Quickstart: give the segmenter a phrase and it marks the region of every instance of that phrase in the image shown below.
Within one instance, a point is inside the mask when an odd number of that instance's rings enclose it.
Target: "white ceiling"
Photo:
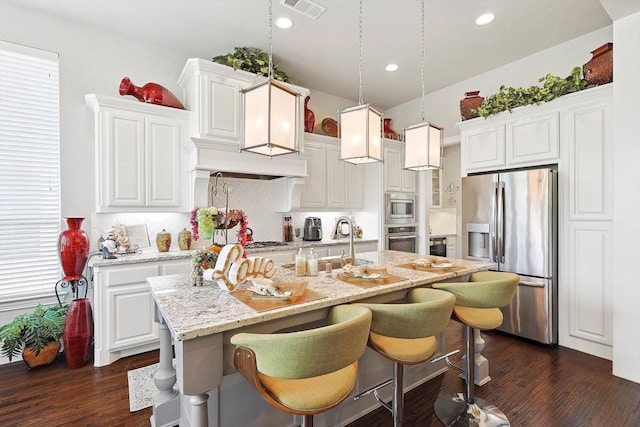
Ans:
[[[609,25],[613,22],[598,0],[425,0],[425,89],[428,93]],[[135,38],[149,40],[184,52],[185,56],[207,58],[232,51],[235,46],[249,46],[268,50],[268,0],[0,0],[12,2]],[[280,0],[273,0],[273,17],[289,16],[295,24],[288,32],[273,27],[273,50],[276,63],[302,86],[353,100],[358,100],[359,76],[358,0],[313,0],[328,9],[315,21],[280,4]],[[382,110],[421,97],[421,73],[420,0],[365,0],[363,6],[363,100]],[[496,20],[490,26],[478,27],[473,23],[477,15],[490,11],[496,14]],[[398,63],[400,69],[393,74],[383,70],[388,62]]]

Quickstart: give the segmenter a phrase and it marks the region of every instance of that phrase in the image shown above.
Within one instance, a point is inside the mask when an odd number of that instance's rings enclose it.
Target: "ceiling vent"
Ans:
[[[309,0],[281,0],[280,4],[286,7],[288,7],[302,14],[315,20],[326,10],[326,7],[320,5],[316,3]]]

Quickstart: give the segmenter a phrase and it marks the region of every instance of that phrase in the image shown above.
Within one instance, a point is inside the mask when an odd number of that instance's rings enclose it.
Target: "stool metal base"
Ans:
[[[453,393],[439,397],[434,404],[434,410],[439,420],[447,427],[506,427],[510,426],[508,419],[500,409],[493,405],[488,403],[482,399],[475,397],[473,404],[467,404],[464,397],[463,393]]]

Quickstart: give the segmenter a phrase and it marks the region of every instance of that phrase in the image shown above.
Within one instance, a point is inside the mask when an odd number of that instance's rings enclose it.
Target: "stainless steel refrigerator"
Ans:
[[[513,272],[520,275],[520,283],[510,305],[502,308],[504,320],[500,330],[546,344],[557,344],[557,170],[550,168],[512,171],[470,176],[462,179],[462,252],[464,257],[493,263],[492,270]]]

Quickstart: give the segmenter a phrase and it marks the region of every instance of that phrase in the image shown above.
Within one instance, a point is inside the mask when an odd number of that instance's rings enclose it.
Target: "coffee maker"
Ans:
[[[306,217],[305,220],[303,234],[303,240],[308,241],[318,241],[322,240],[322,230],[321,219],[317,217]]]

